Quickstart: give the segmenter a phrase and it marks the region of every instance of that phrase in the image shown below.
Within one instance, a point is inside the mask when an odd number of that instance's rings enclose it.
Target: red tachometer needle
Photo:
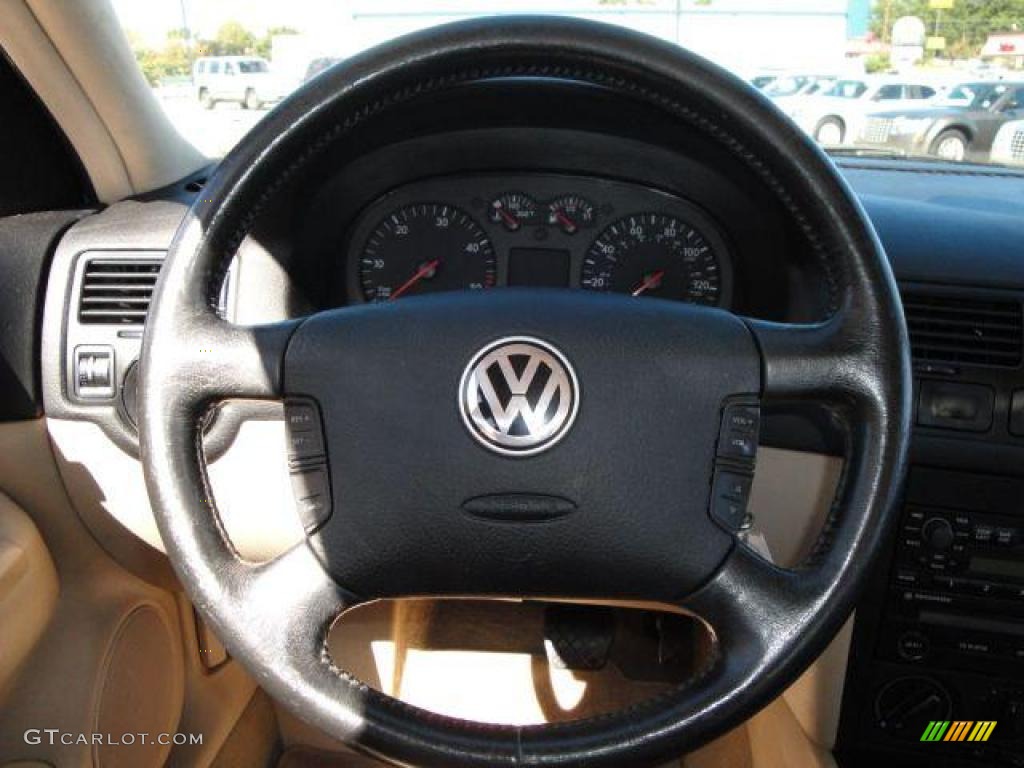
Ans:
[[[648,275],[647,275],[641,283],[632,293],[633,296],[638,296],[640,295],[649,289],[656,289],[660,286],[665,273],[664,270],[660,270]]]
[[[435,259],[421,266],[416,273],[397,289],[389,295],[389,300],[395,300],[417,283],[422,279],[434,272],[440,263],[440,259]]]

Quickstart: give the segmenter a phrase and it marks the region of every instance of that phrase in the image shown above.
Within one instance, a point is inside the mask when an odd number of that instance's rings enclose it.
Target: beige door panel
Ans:
[[[0,699],[52,618],[57,603],[59,584],[56,570],[46,545],[35,526],[23,510],[6,496],[0,493]]]
[[[192,607],[179,592],[160,588],[123,568],[96,542],[96,529],[86,525],[68,497],[45,422],[41,420],[0,425],[0,509],[0,536],[4,536],[4,502],[17,503],[31,517],[50,550],[61,586],[51,621],[5,694],[0,692],[0,766],[13,761],[40,761],[62,768],[109,767],[156,768],[172,757],[168,747],[137,748],[76,745],[25,744],[24,732],[29,729],[59,728],[68,733],[178,732],[202,735],[202,743],[174,749],[173,765],[210,766],[256,689],[254,681],[237,662],[229,660],[211,669],[204,663],[211,641],[197,630]],[[137,547],[153,549],[108,516],[108,523],[123,536],[131,536]],[[0,612],[0,643],[10,622]],[[115,495],[118,508],[139,499]],[[105,455],[101,442],[85,443]],[[150,523],[148,498],[140,501]],[[35,598],[45,606],[45,590]],[[126,486],[134,485],[131,477],[121,477]],[[6,664],[5,649],[0,645],[0,659]],[[131,459],[128,472],[140,471]],[[129,458],[109,445],[121,458]]]

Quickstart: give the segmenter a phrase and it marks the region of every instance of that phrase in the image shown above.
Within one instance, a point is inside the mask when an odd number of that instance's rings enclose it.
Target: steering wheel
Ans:
[[[395,764],[422,766],[569,765],[650,765],[692,750],[751,715],[775,697],[818,655],[844,622],[890,527],[905,463],[911,410],[908,340],[895,282],[871,224],[827,158],[759,94],[721,69],[675,46],[609,26],[563,19],[515,17],[455,24],[407,37],[350,60],[297,92],[257,126],[223,161],[180,227],[166,259],[145,330],[139,391],[141,452],[150,496],[168,555],[191,599],[230,651],[278,701],[324,732]],[[510,77],[575,82],[654,107],[713,141],[756,173],[803,231],[827,279],[833,310],[823,322],[775,323],[678,303],[572,291],[470,291],[331,310],[273,325],[238,327],[217,316],[217,294],[228,264],[258,215],[288,181],[368,121],[387,121],[394,107],[469,84]],[[378,693],[335,665],[326,649],[327,630],[342,611],[367,599],[425,595],[601,598],[658,601],[700,616],[715,633],[715,656],[694,680],[623,712],[564,724],[519,727],[486,725],[439,716]],[[316,454],[329,479],[332,515],[309,524],[307,541],[267,564],[241,560],[221,528],[204,466],[200,421],[211,402],[238,397],[284,399],[306,455]],[[829,409],[846,438],[847,458],[837,497],[815,552],[797,569],[776,568],[742,543],[736,520],[716,510],[719,480],[749,455],[750,443],[734,442],[766,402],[816,402]]]

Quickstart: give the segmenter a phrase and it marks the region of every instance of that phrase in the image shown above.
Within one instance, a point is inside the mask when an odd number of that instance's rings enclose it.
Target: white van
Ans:
[[[218,101],[235,101],[247,109],[258,109],[266,104],[280,101],[286,94],[288,90],[280,79],[271,73],[269,63],[263,58],[247,56],[200,57],[193,66],[193,84],[197,98],[206,109],[212,109]]]

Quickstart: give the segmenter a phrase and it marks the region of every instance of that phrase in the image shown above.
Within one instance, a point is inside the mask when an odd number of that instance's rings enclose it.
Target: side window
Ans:
[[[220,70],[220,61],[213,61],[209,63],[209,74],[219,74]]]
[[[224,65],[224,75],[235,75],[235,65],[231,62],[226,62]]]
[[[928,86],[914,85],[908,87],[908,91],[907,98],[912,99],[925,99],[930,98],[936,94],[935,89]]]
[[[875,101],[894,100],[902,98],[903,88],[901,85],[895,84],[880,87],[874,99]]]
[[[196,66],[196,74],[201,75],[205,73],[207,61],[199,61]]]
[[[1009,94],[1002,106],[1002,111],[1013,111],[1021,109],[1024,104],[1024,89],[1018,88]]]

